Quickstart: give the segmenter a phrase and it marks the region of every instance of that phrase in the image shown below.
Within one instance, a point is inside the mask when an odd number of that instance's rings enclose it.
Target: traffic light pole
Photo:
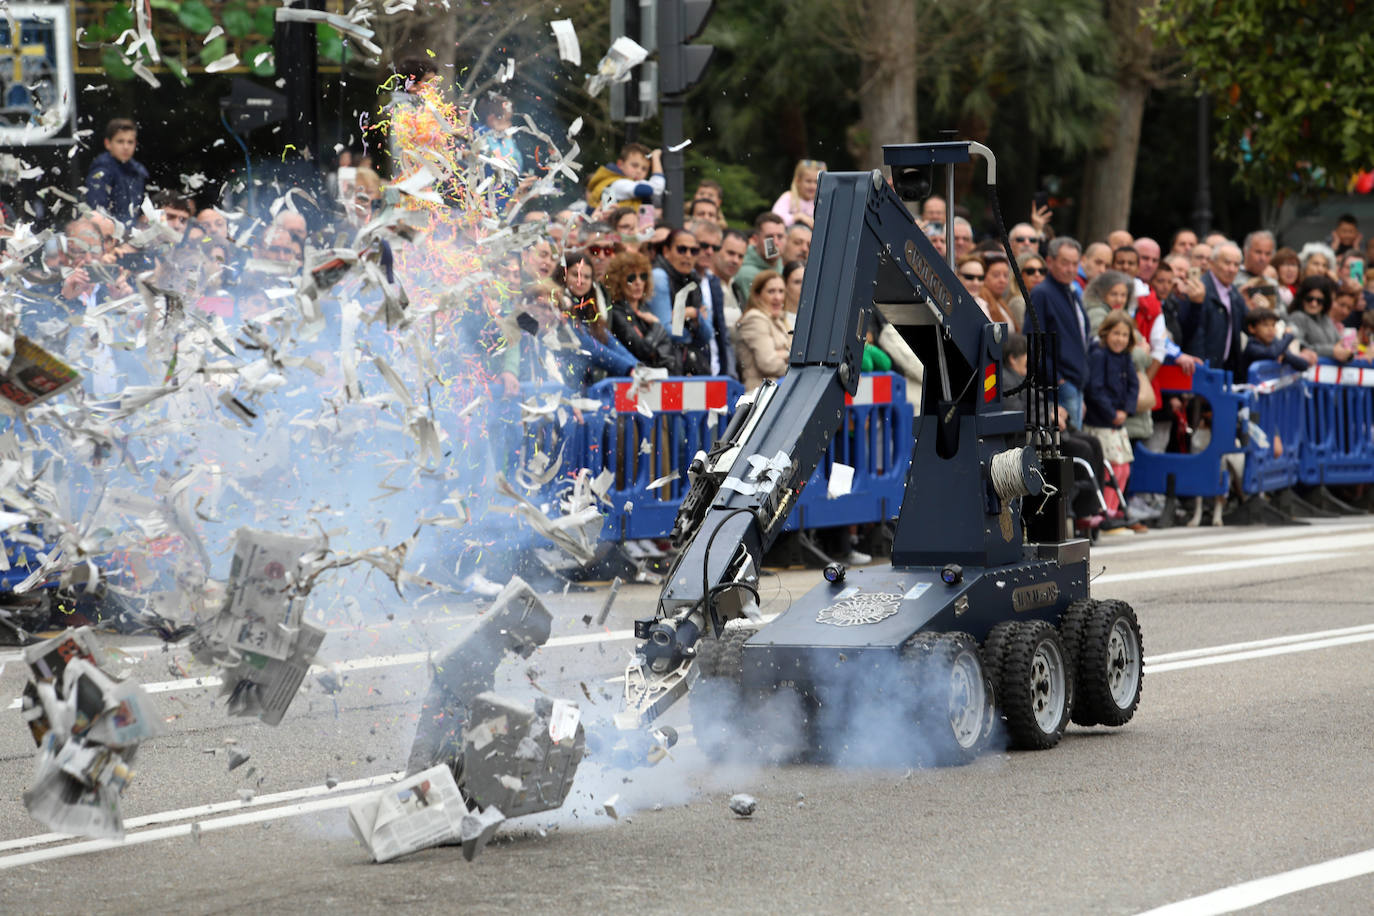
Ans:
[[[662,97],[660,103],[663,149],[662,156],[666,185],[663,206],[664,217],[674,229],[683,227],[685,203],[684,174],[684,158],[682,150],[684,128],[683,123],[684,97],[680,95]]]
[[[683,225],[685,202],[682,149],[685,145],[683,111],[686,92],[698,83],[713,54],[713,46],[689,44],[701,32],[714,7],[714,0],[658,0],[656,34],[659,59],[658,79],[666,192],[664,207],[665,219],[677,229]]]
[[[277,22],[274,34],[275,57],[279,71],[284,83],[283,88],[287,106],[285,130],[287,141],[295,147],[297,157],[309,155],[312,162],[319,157],[319,91],[317,71],[316,25],[311,22]],[[298,0],[293,4],[311,10],[324,10],[323,0]]]

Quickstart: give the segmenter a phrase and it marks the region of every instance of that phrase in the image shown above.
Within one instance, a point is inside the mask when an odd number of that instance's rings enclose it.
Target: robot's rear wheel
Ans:
[[[1084,725],[1121,726],[1130,721],[1139,703],[1143,681],[1143,641],[1136,615],[1128,603],[1117,600],[1096,601],[1089,612],[1083,617],[1076,654],[1076,697],[1073,722]]]

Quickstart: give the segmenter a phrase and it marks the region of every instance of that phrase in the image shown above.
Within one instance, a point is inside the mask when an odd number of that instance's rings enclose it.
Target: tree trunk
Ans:
[[[866,5],[871,42],[862,52],[860,103],[862,115],[863,142],[855,145],[864,150],[859,168],[881,168],[883,164],[883,144],[908,143],[917,141],[917,32],[916,5],[908,0],[872,0]]]
[[[1086,163],[1082,193],[1083,205],[1079,213],[1078,237],[1083,244],[1104,239],[1112,230],[1128,228],[1144,106],[1154,74],[1151,68],[1153,37],[1148,27],[1142,22],[1141,11],[1151,0],[1107,0],[1106,11],[1109,28],[1118,37],[1117,108],[1114,116],[1104,128],[1102,146]]]
[[[1112,230],[1128,228],[1143,114],[1148,88],[1137,80],[1118,85],[1117,111],[1107,127],[1105,147],[1089,158],[1085,169],[1078,232],[1082,244],[1104,239]]]

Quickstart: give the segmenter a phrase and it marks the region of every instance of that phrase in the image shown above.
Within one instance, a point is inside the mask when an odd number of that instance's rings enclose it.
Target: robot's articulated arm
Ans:
[[[778,537],[803,488],[844,419],[845,396],[856,389],[865,340],[875,306],[914,313],[897,323],[928,325],[933,332],[926,346],[927,386],[949,403],[952,391],[966,392],[979,359],[987,319],[916,225],[900,199],[877,172],[822,174],[812,252],[801,296],[789,370],[779,384],[768,383],[741,399],[728,429],[709,454],[698,453],[689,470],[691,485],[676,522],[673,541],[680,551],[660,598],[657,617],[636,624],[636,636],[644,641],[628,671],[622,728],[647,724],[688,689],[687,664],[701,635],[753,607],[761,557]]]

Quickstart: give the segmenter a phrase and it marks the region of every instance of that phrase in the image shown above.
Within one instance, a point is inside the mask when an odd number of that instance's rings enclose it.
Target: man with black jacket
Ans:
[[[1243,261],[1239,246],[1228,242],[1218,246],[1211,256],[1210,271],[1201,278],[1206,294],[1200,303],[1189,303],[1189,308],[1181,317],[1185,339],[1183,345],[1184,351],[1208,362],[1212,368],[1224,368],[1236,373],[1240,371],[1242,353],[1241,336],[1247,310],[1245,299],[1233,283]]]
[[[1082,249],[1077,241],[1062,235],[1049,243],[1046,261],[1049,274],[1031,293],[1031,303],[1047,330],[1055,334],[1058,342],[1058,366],[1059,402],[1067,411],[1069,428],[1081,429],[1084,406],[1082,390],[1087,378],[1086,359],[1090,338],[1090,323],[1079,294],[1074,287]]]

